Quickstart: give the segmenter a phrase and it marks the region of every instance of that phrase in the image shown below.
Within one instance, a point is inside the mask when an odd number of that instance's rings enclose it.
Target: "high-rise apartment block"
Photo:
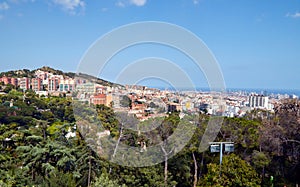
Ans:
[[[34,78],[32,79],[31,80],[31,89],[34,91],[42,91],[43,89],[43,83],[42,85],[43,81],[41,78]]]
[[[74,90],[75,88],[75,83],[74,79],[62,79],[64,80],[60,80],[59,87],[59,91],[62,92],[70,92]]]
[[[268,109],[269,104],[268,101],[268,97],[263,95],[250,95],[249,98],[249,106],[255,108],[263,108]]]
[[[48,79],[48,91],[51,92],[57,91],[59,88],[60,79],[56,77],[52,77]]]
[[[27,77],[22,77],[24,78],[19,78],[18,80],[18,84],[21,89],[26,90],[30,89],[30,79]]]

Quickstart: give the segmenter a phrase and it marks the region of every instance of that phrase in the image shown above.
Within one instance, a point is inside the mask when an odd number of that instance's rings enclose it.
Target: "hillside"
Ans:
[[[21,78],[23,77],[34,78],[35,76],[35,72],[39,70],[51,73],[55,75],[61,75],[65,77],[66,78],[75,78],[76,74],[73,72],[64,72],[60,70],[57,70],[53,68],[47,66],[43,66],[43,67],[32,70],[27,69],[17,70],[13,70],[5,72],[1,72],[0,75],[0,77],[6,76],[9,77]],[[90,81],[106,86],[111,86],[116,87],[114,86],[119,86],[123,87],[123,85],[118,84],[107,81],[90,75],[84,74],[79,74],[78,77],[79,77],[90,80]]]

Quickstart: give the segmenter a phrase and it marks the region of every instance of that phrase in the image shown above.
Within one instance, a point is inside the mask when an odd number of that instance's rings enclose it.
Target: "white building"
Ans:
[[[72,78],[68,79],[64,79],[60,80],[59,87],[59,91],[62,92],[66,92],[70,91],[70,92],[74,90],[75,88],[75,83],[74,79],[70,79]]]
[[[269,109],[269,101],[267,96],[261,95],[250,95],[249,98],[249,106],[253,108],[260,108]]]

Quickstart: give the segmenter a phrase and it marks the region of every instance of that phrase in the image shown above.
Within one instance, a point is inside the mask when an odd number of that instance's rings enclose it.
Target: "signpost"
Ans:
[[[226,143],[225,146],[225,152],[234,152],[234,144],[232,143],[228,143],[230,144]]]
[[[218,145],[211,145],[210,147],[210,151],[214,153],[216,152],[220,152],[220,146]]]
[[[223,150],[224,145],[223,147],[224,144],[225,146],[225,152],[234,152],[234,142],[209,142],[210,146],[210,150],[212,153],[219,152],[220,154],[220,165],[222,164]]]
[[[225,145],[225,150],[224,152],[234,152],[234,142],[209,142],[210,146],[210,151],[213,153],[219,152],[220,154],[220,177],[221,175],[221,167],[223,154],[223,145]]]

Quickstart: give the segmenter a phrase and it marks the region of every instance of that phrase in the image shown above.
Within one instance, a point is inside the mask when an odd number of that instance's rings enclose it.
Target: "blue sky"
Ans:
[[[94,1],[72,0],[0,0],[0,71],[4,71],[24,68],[32,69],[46,65],[65,71],[76,71],[79,62],[87,50],[98,38],[116,28],[126,24],[143,21],[160,21],[175,24],[190,30],[205,42],[216,58],[222,70],[226,86],[232,88],[269,88],[300,89],[300,0],[181,0],[102,0]],[[169,49],[161,47],[144,45],[136,48],[136,50],[129,50],[113,59],[107,71],[101,76],[106,79],[113,80],[113,75],[120,70],[120,63],[125,65],[139,58],[154,56],[160,57],[161,53],[165,52],[164,58],[185,61],[189,64],[188,60]],[[206,87],[204,76],[193,72],[193,66],[178,64],[189,74],[199,87]]]

